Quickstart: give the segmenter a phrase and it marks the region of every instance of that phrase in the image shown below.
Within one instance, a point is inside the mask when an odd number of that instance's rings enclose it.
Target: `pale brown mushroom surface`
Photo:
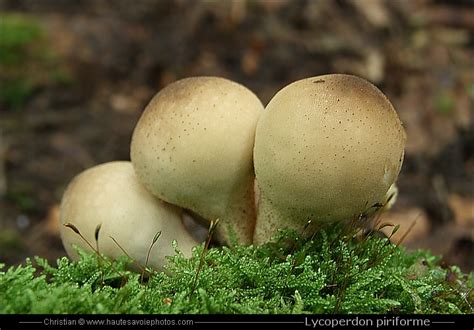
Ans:
[[[394,108],[382,92],[366,80],[351,75],[333,74],[305,79],[292,83],[278,92],[269,103],[259,121],[256,132],[254,155],[256,178],[261,193],[254,241],[258,244],[268,241],[278,229],[289,228],[301,231],[310,220],[314,224],[344,220],[358,215],[377,203],[383,203],[387,192],[398,176],[403,160],[405,140],[405,132]]]
[[[190,210],[209,221],[219,218],[220,222],[217,232],[217,237],[221,242],[229,243],[232,231],[239,243],[251,243],[255,222],[255,213],[253,187],[254,178],[253,167],[253,152],[255,128],[263,106],[257,97],[244,86],[223,78],[213,77],[194,77],[180,80],[167,86],[156,95],[147,106],[134,131],[131,146],[131,159],[137,175],[149,191],[165,201]]]
[[[166,257],[176,254],[171,242],[177,240],[179,250],[186,256],[190,256],[192,248],[198,244],[188,233],[182,223],[181,210],[177,207],[168,204],[159,200],[148,192],[137,179],[131,163],[123,161],[117,161],[99,165],[89,169],[76,176],[69,185],[62,199],[60,210],[60,217],[61,225],[60,232],[63,243],[68,255],[73,259],[79,259],[74,245],[88,251],[92,250],[87,244],[76,232],[62,225],[69,223],[74,225],[87,240],[95,248],[95,229],[100,225],[98,245],[100,253],[112,258],[117,258],[125,254],[112,239],[112,236],[133,259],[143,266],[146,260],[148,250],[156,234],[161,230],[161,235],[152,248],[148,265],[158,270],[162,270],[166,262]]]

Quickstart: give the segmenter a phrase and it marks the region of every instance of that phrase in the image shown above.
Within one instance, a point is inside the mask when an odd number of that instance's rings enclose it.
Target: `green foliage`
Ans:
[[[58,84],[67,84],[71,82],[69,75],[64,69],[58,66],[57,59],[51,54],[48,43],[43,30],[39,23],[33,19],[23,15],[7,14],[1,14],[0,20],[0,102],[10,108],[14,109],[24,104],[28,98],[32,95],[35,90],[44,85],[57,83]]]
[[[186,259],[179,252],[170,258],[166,272],[153,272],[147,281],[142,282],[139,274],[126,270],[131,261],[125,258],[115,261],[101,259],[97,255],[80,252],[81,258],[77,263],[62,257],[53,268],[44,259],[27,260],[24,266],[12,267],[0,273],[0,313],[250,313],[472,313],[474,275],[465,275],[456,267],[440,268],[437,258],[424,251],[409,253],[383,239],[373,236],[361,237],[352,231],[347,233],[341,225],[318,233],[311,239],[304,239],[291,232],[282,232],[275,241],[260,247],[242,246],[212,248],[207,251],[195,288],[194,281],[204,246],[194,248],[192,259]]]

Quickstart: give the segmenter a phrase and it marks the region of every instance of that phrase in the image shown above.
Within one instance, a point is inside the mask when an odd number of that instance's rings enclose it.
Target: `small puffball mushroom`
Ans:
[[[220,222],[216,229],[216,238],[222,243],[229,243],[232,232],[239,243],[248,244],[252,242],[255,223],[253,152],[255,128],[263,106],[257,97],[244,86],[223,78],[213,77],[194,77],[180,80],[169,85],[159,92],[147,106],[134,131],[131,146],[131,159],[138,177],[149,191],[161,199],[170,203],[192,211],[208,221],[219,219]]]
[[[289,228],[310,235],[320,223],[348,220],[361,214],[375,204],[383,204],[387,199],[386,194],[398,176],[404,158],[405,132],[394,108],[382,92],[366,80],[350,75],[332,74],[300,80],[285,87],[272,98],[262,115],[257,126],[254,153],[255,170],[260,196],[254,240],[255,245],[265,243],[280,229]]]
[[[62,225],[60,231],[62,241],[68,255],[73,259],[78,259],[77,253],[73,246],[76,245],[85,250],[91,250],[86,242],[74,231],[63,225],[67,223],[73,224],[92,246],[95,246],[95,229],[101,224],[98,243],[100,252],[111,258],[117,258],[125,254],[110,237],[113,237],[128,254],[141,265],[145,265],[148,250],[156,233],[161,232],[160,236],[152,248],[148,265],[157,270],[162,270],[166,262],[165,257],[176,254],[172,245],[173,240],[177,241],[179,250],[187,257],[191,256],[191,249],[197,244],[183,226],[180,209],[159,200],[148,192],[138,181],[130,162],[118,161],[96,166],[85,171],[75,177],[68,187],[62,199],[60,210],[60,220]]]

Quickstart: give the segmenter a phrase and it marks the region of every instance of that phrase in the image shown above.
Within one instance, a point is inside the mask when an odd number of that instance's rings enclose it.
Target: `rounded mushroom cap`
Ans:
[[[272,99],[263,113],[257,126],[254,153],[256,180],[263,196],[275,208],[284,213],[301,215],[306,218],[292,220],[305,222],[312,219],[319,221],[338,221],[356,216],[376,203],[383,202],[387,191],[397,177],[401,168],[404,153],[405,135],[402,125],[392,105],[382,92],[366,80],[354,76],[341,74],[333,74],[304,79],[293,83],[280,90]]]
[[[244,86],[223,78],[213,77],[194,77],[180,80],[169,85],[159,92],[147,106],[134,131],[131,146],[131,159],[137,174],[148,190],[165,201],[192,210],[208,220],[222,215],[230,202],[231,196],[235,190],[246,190],[241,185],[250,185],[253,179],[253,148],[256,123],[263,107],[258,98]]]
[[[120,248],[114,243],[110,236],[118,242],[132,258],[144,266],[148,250],[156,233],[162,231],[161,235],[153,247],[150,255],[149,266],[161,270],[166,261],[164,256],[175,255],[172,241],[176,240],[179,248],[185,256],[190,256],[192,247],[197,244],[183,227],[180,209],[159,200],[150,194],[139,182],[136,177],[131,162],[118,161],[99,165],[89,169],[76,176],[69,185],[62,199],[60,210],[60,220],[62,225],[69,223],[73,224],[90,243],[95,247],[95,240],[94,235],[96,227],[101,224],[99,236],[99,251],[110,258],[117,258],[124,255]],[[78,254],[72,246],[76,245],[87,251],[91,248],[73,230],[61,225],[60,234],[67,253],[72,259],[78,259]]]

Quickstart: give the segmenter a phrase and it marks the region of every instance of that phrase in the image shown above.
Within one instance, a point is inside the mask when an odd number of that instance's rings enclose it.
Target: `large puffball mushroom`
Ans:
[[[258,215],[253,243],[260,244],[266,242],[280,229],[287,228],[310,234],[320,223],[348,220],[361,214],[372,206],[386,202],[386,194],[398,175],[403,162],[405,139],[405,132],[394,108],[382,92],[366,80],[351,75],[331,74],[301,80],[293,83],[280,90],[270,101],[260,119],[256,131],[254,154],[256,178],[260,192]]]
[[[216,230],[216,238],[222,243],[228,243],[233,236],[241,244],[251,244],[255,223],[253,151],[256,123],[264,107],[255,94],[242,85],[223,78],[213,77],[194,77],[180,80],[169,85],[162,90],[151,100],[138,122],[133,134],[131,145],[131,159],[138,177],[149,191],[161,199],[170,203],[192,211],[208,221],[221,220]]]
[[[159,200],[148,192],[138,181],[130,162],[118,161],[96,166],[85,171],[74,178],[67,188],[62,199],[60,210],[60,220],[62,224],[60,234],[67,253],[72,259],[79,259],[74,244],[85,250],[91,250],[86,242],[70,228],[63,226],[68,223],[74,225],[89,243],[95,246],[95,229],[101,224],[98,243],[100,253],[112,258],[116,258],[125,254],[110,237],[115,239],[126,252],[136,261],[143,266],[146,260],[148,250],[152,243],[155,235],[161,230],[161,234],[151,250],[148,265],[157,270],[162,270],[168,256],[176,254],[172,245],[173,240],[177,241],[179,250],[186,256],[191,256],[192,247],[198,245],[183,227],[180,209]]]

